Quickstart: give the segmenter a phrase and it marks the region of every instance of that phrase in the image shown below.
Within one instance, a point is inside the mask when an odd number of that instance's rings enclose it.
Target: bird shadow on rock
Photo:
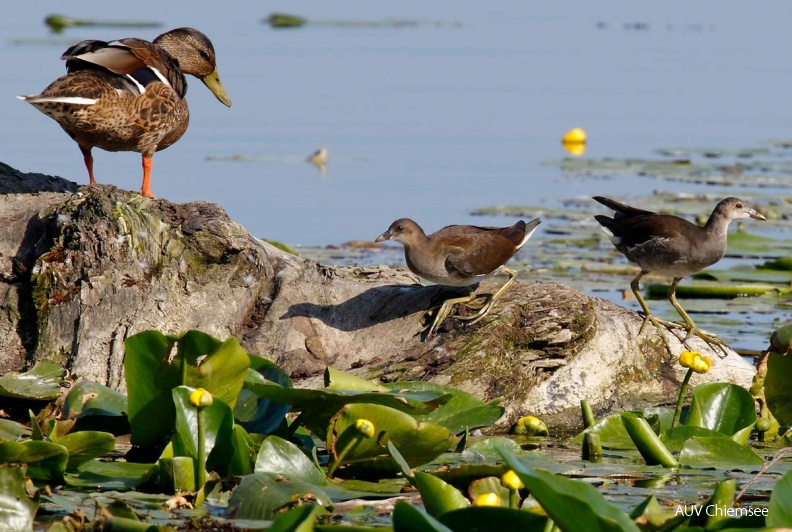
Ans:
[[[291,305],[286,313],[279,317],[283,320],[298,317],[318,319],[328,326],[346,332],[356,331],[421,312],[436,310],[446,299],[462,296],[468,293],[467,289],[435,285],[431,286],[409,285],[383,285],[369,289],[339,304],[331,305],[321,305],[313,303],[300,303]]]

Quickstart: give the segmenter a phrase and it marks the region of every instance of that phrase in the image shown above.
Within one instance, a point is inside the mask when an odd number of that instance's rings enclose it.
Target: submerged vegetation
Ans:
[[[0,421],[0,528],[12,530],[158,530],[185,528],[299,530],[366,530],[373,526],[404,530],[482,530],[504,525],[525,530],[595,530],[760,529],[767,526],[792,526],[792,462],[783,459],[784,429],[792,424],[792,392],[786,384],[792,376],[792,326],[775,332],[765,367],[752,393],[727,383],[695,384],[695,375],[718,363],[693,351],[681,354],[679,363],[690,369],[681,388],[677,408],[653,408],[638,412],[616,412],[597,420],[584,401],[584,430],[575,438],[557,445],[546,442],[547,428],[537,417],[527,416],[515,424],[513,437],[483,436],[476,429],[490,427],[504,412],[496,401],[486,403],[452,388],[421,382],[378,384],[327,367],[322,389],[294,389],[286,373],[267,360],[245,352],[234,338],[222,341],[195,330],[173,337],[149,330],[126,339],[126,395],[87,381],[62,389],[64,373],[57,365],[44,360],[27,373],[0,377],[0,394],[8,398],[6,415],[29,412],[27,423]],[[689,381],[693,384],[691,404],[683,409]],[[57,397],[60,413],[56,416],[49,403]],[[748,444],[752,433],[765,442]]]

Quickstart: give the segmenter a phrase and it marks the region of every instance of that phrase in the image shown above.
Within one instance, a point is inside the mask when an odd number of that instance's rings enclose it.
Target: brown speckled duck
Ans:
[[[51,83],[40,95],[19,96],[52,118],[76,141],[83,155],[91,184],[95,184],[91,151],[94,146],[109,151],[136,151],[142,153],[143,181],[139,194],[154,198],[150,186],[152,159],[155,152],[167,148],[181,138],[189,124],[189,112],[185,97],[187,86],[185,73],[199,78],[224,105],[230,106],[231,102],[220,81],[216,66],[214,49],[210,40],[201,32],[191,28],[177,28],[156,37],[153,42],[132,38],[107,42],[95,40],[82,41],[67,49],[61,58],[66,60],[67,74]]]

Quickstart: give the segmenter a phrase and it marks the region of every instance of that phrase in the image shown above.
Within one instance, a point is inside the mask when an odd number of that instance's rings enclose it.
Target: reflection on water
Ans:
[[[664,158],[655,148],[735,149],[758,146],[763,140],[791,138],[792,106],[786,105],[792,74],[785,52],[792,47],[785,1],[775,0],[756,7],[730,2],[715,9],[678,0],[651,5],[620,0],[601,5],[592,2],[483,4],[467,1],[372,3],[361,0],[341,3],[289,2],[288,10],[312,20],[413,20],[454,22],[383,27],[308,26],[280,31],[263,24],[271,6],[247,0],[224,6],[205,0],[185,4],[142,1],[130,5],[89,1],[67,6],[74,18],[141,20],[140,12],[167,28],[190,25],[204,31],[216,45],[219,71],[235,107],[220,107],[192,81],[188,96],[192,117],[189,131],[177,144],[154,157],[157,194],[175,202],[206,200],[219,203],[239,222],[261,237],[306,246],[374,239],[392,219],[409,216],[431,231],[452,223],[507,225],[507,219],[493,216],[473,217],[469,212],[488,205],[531,205],[564,211],[566,199],[599,195],[621,198],[646,194],[654,190],[697,192],[712,190],[707,185],[688,181],[661,181],[639,173],[615,175],[572,175],[559,166],[542,164],[568,156],[559,139],[575,126],[587,131],[586,153],[575,160],[599,160],[609,157]],[[1,129],[2,161],[22,170],[56,174],[83,184],[86,179],[79,150],[53,122],[14,99],[14,95],[36,93],[64,71],[59,56],[68,44],[85,38],[154,37],[160,29],[72,27],[53,37],[42,22],[52,5],[24,2],[0,22],[0,58],[10,74],[0,79],[0,112],[9,126]],[[132,190],[139,188],[139,155],[95,151],[97,179]],[[721,184],[717,192],[753,199],[755,189]],[[332,154],[318,169],[304,159],[320,146]],[[567,222],[561,218],[534,237],[533,247],[555,239],[545,233]]]

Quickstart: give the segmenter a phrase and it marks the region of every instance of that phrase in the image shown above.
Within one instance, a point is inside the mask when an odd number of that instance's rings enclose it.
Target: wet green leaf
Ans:
[[[413,532],[417,531],[428,532],[453,532],[452,529],[444,525],[436,519],[405,501],[400,501],[395,504],[393,515],[393,528],[394,532]]]
[[[55,399],[60,393],[60,384],[66,372],[60,365],[46,358],[37,362],[31,370],[25,373],[9,372],[0,377],[0,396],[4,396],[23,399],[46,400]]]
[[[402,392],[423,393],[428,392],[446,395],[450,397],[449,401],[426,413],[410,413],[416,420],[434,423],[445,427],[455,434],[461,434],[465,429],[472,430],[478,428],[491,426],[504,414],[504,407],[491,403],[487,403],[470,394],[453,388],[422,381],[414,381],[410,382],[398,382],[387,385],[391,392]]]
[[[468,495],[471,501],[475,501],[478,496],[489,494],[495,494],[500,502],[499,506],[505,507],[509,507],[509,500],[510,490],[501,484],[501,478],[494,475],[482,478],[472,481],[468,488]]]
[[[439,517],[439,521],[455,532],[479,532],[499,530],[506,531],[541,531],[545,529],[548,520],[546,516],[528,511],[499,507],[477,507],[472,506],[448,512]]]
[[[707,428],[696,426],[681,425],[664,432],[660,435],[661,441],[665,444],[667,448],[673,452],[677,452],[681,451],[686,441],[691,438],[700,436],[707,437],[713,437],[722,436],[722,434],[716,431]]]
[[[73,386],[64,400],[63,413],[63,419],[73,419],[88,416],[126,416],[127,404],[127,396],[95,382],[89,381],[80,381]]]
[[[215,398],[211,405],[203,408],[206,425],[204,433],[205,437],[206,466],[207,471],[216,471],[223,475],[227,473],[230,459],[233,455],[232,435],[233,419],[233,414],[230,407],[220,399]],[[188,456],[198,461],[198,409],[189,403],[189,396],[196,389],[186,386],[180,386],[173,389],[172,395],[176,412],[175,433],[172,440],[174,456]],[[196,462],[196,467],[202,466]]]
[[[792,426],[792,388],[790,384],[792,380],[792,355],[770,351],[767,362],[767,373],[764,384],[765,388],[765,397],[768,407],[779,423],[783,425]]]
[[[371,469],[398,471],[398,466],[387,451],[386,446],[388,441],[392,441],[406,461],[411,467],[429,462],[453,446],[455,437],[444,427],[430,423],[419,423],[408,414],[382,405],[360,403],[345,406],[333,417],[326,432],[328,436],[327,447],[332,458],[336,459],[340,451],[350,445],[358,434],[354,425],[357,420],[364,419],[373,423],[375,436],[371,438],[360,438],[345,455],[342,463],[366,462],[365,467]]]
[[[115,439],[113,435],[105,432],[85,431],[81,431],[68,434],[59,438],[54,442],[66,448],[68,452],[68,462],[66,468],[67,471],[72,471],[76,469],[85,462],[101,456],[110,452],[115,448]]]
[[[387,393],[391,391],[386,387],[350,374],[338,370],[329,366],[325,369],[324,376],[324,385],[326,389],[355,391],[360,392],[378,392]]]
[[[695,387],[692,392],[692,400],[685,423],[689,426],[696,426],[708,428],[729,436],[732,436],[742,431],[740,438],[740,443],[744,443],[750,433],[750,429],[756,421],[756,412],[753,398],[749,392],[740,386],[728,383],[705,383]],[[748,429],[747,434],[744,429]]]
[[[268,382],[291,388],[292,386],[291,380],[287,374],[270,361],[254,355],[249,355],[250,365],[245,377],[245,387],[241,390],[234,408],[234,415],[238,423],[250,433],[269,434],[278,428],[283,422],[286,414],[290,409],[290,405],[273,401],[260,397],[248,388],[248,383],[258,383],[266,385]]]
[[[24,437],[29,439],[31,432],[30,428],[11,420],[4,419],[0,419],[0,439],[4,438],[12,440],[18,440]]]
[[[506,462],[518,475],[532,495],[539,503],[556,525],[563,530],[612,531],[638,532],[639,529],[625,513],[607,502],[595,487],[584,482],[572,480],[545,471],[526,468],[517,458],[504,451],[503,457]]]
[[[81,465],[77,473],[69,473],[65,474],[65,480],[68,485],[75,487],[102,490],[134,490],[147,483],[157,471],[157,464],[142,464],[127,462],[104,462],[93,460]]]
[[[189,331],[180,336],[166,336],[156,331],[145,331],[125,339],[126,353],[124,364],[128,391],[128,411],[132,434],[132,442],[137,445],[151,445],[162,442],[171,432],[175,419],[175,410],[171,396],[171,389],[183,385],[204,388],[214,396],[233,408],[242,386],[250,360],[235,338],[222,342],[199,331]],[[174,344],[177,350],[176,356],[169,362]]]
[[[228,465],[228,475],[245,475],[253,472],[253,463],[255,458],[252,439],[242,426],[235,424],[232,430],[232,440],[233,454]]]
[[[701,299],[710,298],[732,298],[761,295],[771,291],[780,289],[776,286],[770,284],[752,283],[754,284],[736,283],[724,284],[724,282],[710,282],[700,281],[696,283],[681,284],[677,286],[676,295],[680,298],[697,298]],[[668,294],[668,284],[649,283],[645,285],[646,292],[650,298],[665,299]]]
[[[322,488],[314,484],[290,480],[280,475],[272,473],[255,473],[250,475],[246,475],[235,489],[229,503],[227,515],[235,519],[273,519],[277,511],[287,505],[291,505],[300,502],[313,502],[322,506],[331,504],[331,499]]]
[[[427,512],[434,517],[438,517],[447,512],[453,510],[467,507],[469,502],[459,490],[435,476],[425,472],[415,471],[415,484],[421,494],[422,500]]]
[[[285,513],[278,516],[273,523],[267,530],[269,532],[311,532],[315,529],[316,515],[318,506],[312,505],[305,505],[292,509]]]
[[[770,496],[769,507],[769,512],[766,519],[766,525],[770,527],[781,527],[792,528],[792,471],[786,473],[776,484]]]
[[[717,437],[692,437],[686,441],[680,454],[679,461],[680,465],[694,467],[709,467],[732,468],[744,467],[755,468],[761,467],[764,462],[762,458],[747,446],[738,443],[726,436]]]
[[[38,508],[38,503],[29,499],[25,489],[25,468],[11,465],[0,465],[0,529],[11,531],[33,530],[34,517]]]
[[[63,478],[68,460],[68,452],[66,448],[61,445],[43,441],[28,440],[21,444],[24,448],[22,454],[16,456],[14,460],[28,465],[27,473],[32,479],[42,482],[58,482]]]
[[[255,473],[270,473],[274,475],[281,475],[293,481],[300,481],[309,484],[323,485],[327,483],[325,476],[302,450],[292,443],[276,436],[269,436],[263,441],[255,463]]]
[[[380,404],[394,409],[411,413],[419,413],[431,410],[449,398],[437,392],[403,393],[358,392],[346,390],[295,389],[268,382],[253,382],[248,380],[245,385],[260,397],[276,402],[291,405],[293,411],[301,411],[300,423],[311,430],[318,437],[324,437],[328,422],[344,405],[358,403]]]

